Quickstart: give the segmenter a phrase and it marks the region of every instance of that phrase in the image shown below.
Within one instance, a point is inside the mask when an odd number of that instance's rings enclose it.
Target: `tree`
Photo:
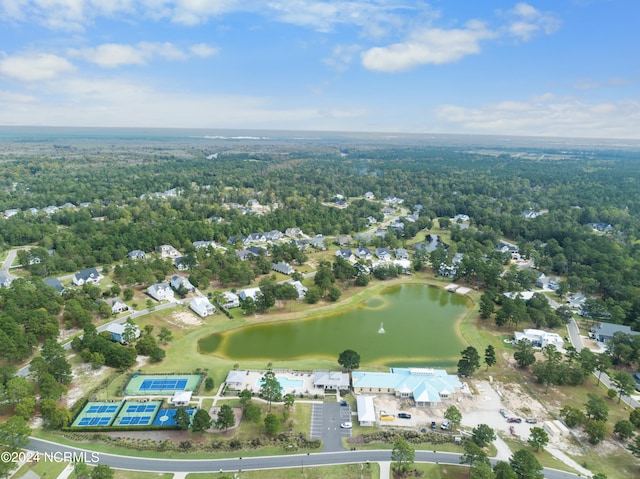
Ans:
[[[612,384],[618,392],[618,404],[619,404],[623,395],[629,395],[633,393],[635,389],[636,384],[634,378],[628,372],[624,371],[619,371],[612,374],[611,379]]]
[[[73,470],[75,474],[77,479],[86,479],[90,477],[90,472],[89,468],[85,462],[84,461],[74,462]]]
[[[28,426],[27,422],[24,418],[17,416],[12,416],[2,424],[0,424],[0,446],[10,451],[17,451],[25,447],[29,442],[29,435],[31,434],[31,430]]]
[[[289,409],[293,406],[295,399],[295,398],[294,394],[289,393],[284,395],[283,399],[284,401],[284,405],[285,409]]]
[[[612,367],[611,357],[607,354],[598,354],[596,362],[595,369],[598,373],[598,380],[597,385],[599,385],[602,372],[606,372]]]
[[[111,467],[107,465],[103,464],[99,464],[93,468],[90,474],[91,479],[113,479],[115,473]]]
[[[232,409],[229,405],[225,404],[220,407],[220,409],[218,412],[217,418],[215,422],[215,427],[219,429],[227,430],[229,427],[233,427],[235,424],[235,417]]]
[[[509,463],[502,461],[498,461],[494,467],[495,479],[517,479],[516,474]]]
[[[328,295],[328,299],[333,302],[335,302],[341,297],[342,293],[340,289],[335,285],[333,285],[329,288]]]
[[[197,409],[193,417],[192,423],[191,427],[192,427],[193,432],[201,432],[205,431],[211,427],[212,423],[211,417],[207,411],[203,409]]]
[[[281,422],[279,417],[272,413],[268,413],[265,417],[264,422],[265,428],[265,432],[269,435],[273,436],[278,432],[281,426]]]
[[[490,464],[487,462],[478,462],[470,467],[470,471],[469,472],[472,479],[495,479],[495,474],[492,469]]]
[[[590,420],[585,427],[585,431],[588,437],[590,443],[595,445],[598,444],[606,437],[607,433],[606,422],[603,420]]]
[[[268,370],[261,379],[260,396],[268,402],[269,410],[271,410],[271,406],[272,402],[281,400],[282,393],[283,389],[272,370]]]
[[[247,389],[244,389],[238,393],[238,398],[239,396],[240,403],[243,409],[243,411],[250,402],[252,398],[252,394],[251,390]]]
[[[305,301],[309,304],[314,304],[318,303],[318,302],[322,296],[322,291],[320,287],[316,286],[312,286],[310,287],[309,287],[307,292],[305,295]]]
[[[560,417],[563,418],[565,423],[568,427],[573,428],[583,425],[586,421],[586,417],[584,413],[580,410],[576,408],[569,406],[564,406],[560,412]]]
[[[637,428],[640,428],[640,408],[636,409],[633,409],[630,413],[629,417],[629,421]]]
[[[158,334],[158,339],[164,343],[165,344],[169,342],[173,339],[172,334],[172,332],[166,327],[162,327],[159,333]]]
[[[474,443],[481,447],[485,447],[496,439],[496,436],[494,431],[491,427],[486,424],[480,424],[472,430],[472,439]]]
[[[614,429],[614,433],[618,434],[618,435],[622,440],[626,440],[630,438],[634,435],[634,425],[630,421],[626,420],[621,420],[615,423]]]
[[[205,380],[204,384],[205,390],[210,391],[214,388],[214,379],[210,377],[207,377]]]
[[[457,372],[459,376],[467,377],[472,375],[480,366],[480,357],[478,352],[476,348],[471,345],[461,352],[462,358],[458,361],[457,368]]]
[[[188,430],[191,422],[191,417],[187,411],[186,407],[178,407],[175,414],[174,419],[176,423],[181,430]]]
[[[627,448],[633,455],[639,458],[640,458],[640,435],[636,435],[635,439],[631,442]]]
[[[462,419],[462,415],[459,409],[454,405],[448,407],[444,414],[445,419],[449,420],[450,426],[450,431],[457,430],[460,425]]]
[[[472,441],[466,441],[464,444],[464,454],[460,458],[460,464],[467,464],[471,466],[482,462],[489,463],[488,455],[476,442]]]
[[[41,351],[41,355],[42,357],[48,365],[48,372],[54,377],[58,383],[67,384],[72,380],[71,366],[66,359],[66,352],[60,343],[59,343],[54,339],[48,339],[44,341]]]
[[[535,355],[533,347],[530,341],[526,339],[521,339],[516,345],[516,350],[514,353],[514,358],[520,368],[524,368],[531,365],[535,363]]]
[[[542,472],[543,469],[536,457],[529,451],[525,449],[522,449],[515,452],[511,457],[509,462],[518,479],[543,479],[544,476]]]
[[[246,405],[243,411],[243,415],[246,419],[255,424],[260,422],[262,411],[260,407],[256,403],[251,402]]]
[[[339,365],[348,371],[351,371],[359,368],[361,358],[359,354],[352,350],[348,349],[340,353],[338,360]]]
[[[588,400],[586,404],[585,402],[586,416],[591,420],[596,420],[606,422],[608,415],[608,407],[603,398],[593,393],[587,393]]]
[[[391,459],[395,469],[402,475],[406,474],[409,468],[415,462],[415,451],[407,441],[401,438],[397,438],[394,443],[391,455]]]
[[[549,442],[549,437],[547,433],[543,428],[537,427],[533,427],[530,431],[530,436],[528,442],[535,450],[537,452],[542,448],[544,448]]]
[[[486,365],[486,371],[490,367],[496,364],[496,356],[495,349],[492,345],[488,345],[485,351],[484,357],[484,361]]]
[[[126,345],[127,344],[133,343],[136,339],[138,329],[134,322],[129,317],[125,323],[124,330],[122,334],[122,339]]]

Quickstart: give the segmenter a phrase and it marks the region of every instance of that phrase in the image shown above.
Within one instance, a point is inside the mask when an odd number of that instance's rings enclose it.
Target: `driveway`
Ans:
[[[342,406],[336,402],[325,402],[321,404],[317,403],[313,404],[312,411],[310,437],[313,439],[320,439],[324,442],[323,452],[330,452],[345,451],[341,440],[345,437],[351,437],[352,433],[352,429],[344,429],[340,427],[341,423],[348,422],[352,422],[351,410],[350,406]]]

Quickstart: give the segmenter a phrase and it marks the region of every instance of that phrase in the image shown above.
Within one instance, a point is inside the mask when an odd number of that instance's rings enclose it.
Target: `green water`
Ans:
[[[199,352],[206,354],[212,354],[235,360],[260,360],[271,361],[313,358],[337,359],[340,352],[351,348],[360,354],[362,364],[375,364],[393,366],[425,365],[444,367],[455,365],[460,357],[460,352],[467,346],[459,336],[456,322],[466,311],[470,305],[465,297],[434,287],[423,285],[404,285],[391,288],[347,312],[294,322],[263,324],[211,335],[199,341]],[[379,332],[382,324],[385,333]]]

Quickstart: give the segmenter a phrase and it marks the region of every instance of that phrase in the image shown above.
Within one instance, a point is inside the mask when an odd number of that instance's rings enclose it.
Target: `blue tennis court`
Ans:
[[[87,414],[97,414],[104,413],[111,414],[117,410],[119,406],[115,405],[105,406],[104,405],[100,406],[92,405],[93,406],[89,406],[85,412]]]
[[[131,405],[127,407],[126,412],[129,413],[148,413],[153,412],[156,410],[157,406],[156,404],[152,404],[148,405]]]
[[[156,390],[164,391],[169,390],[183,390],[186,388],[188,381],[187,379],[145,379],[139,387],[139,391]]]
[[[80,420],[77,424],[77,426],[108,426],[111,420],[111,416],[97,416],[95,417],[85,417]]]
[[[178,409],[162,409],[158,411],[152,426],[177,426],[177,423],[175,421],[175,415]],[[196,410],[195,408],[190,408],[186,410],[190,417],[194,417],[193,416]]]
[[[121,426],[134,425],[146,425],[151,424],[152,416],[125,416],[119,418],[119,424],[117,424]]]

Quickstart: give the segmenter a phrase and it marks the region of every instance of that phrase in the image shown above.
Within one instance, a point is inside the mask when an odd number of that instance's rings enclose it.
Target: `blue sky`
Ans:
[[[483,134],[609,138],[640,138],[640,29],[637,25],[640,3],[636,0],[530,0],[526,2],[495,0],[79,0],[0,0],[0,125],[232,128]]]

